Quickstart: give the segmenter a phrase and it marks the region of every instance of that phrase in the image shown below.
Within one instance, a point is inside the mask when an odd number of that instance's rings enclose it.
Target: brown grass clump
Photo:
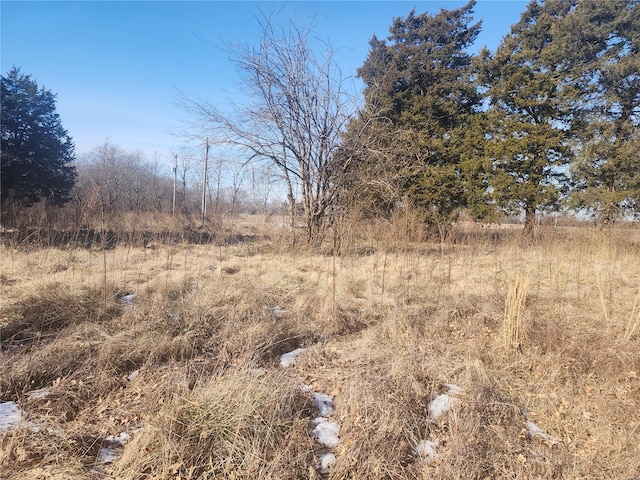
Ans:
[[[13,304],[3,309],[2,315],[3,323],[0,327],[1,338],[4,345],[26,344],[54,337],[62,330],[68,326],[80,324],[84,322],[99,322],[117,315],[119,309],[111,292],[111,301],[106,305],[101,300],[102,293],[94,289],[87,289],[82,286],[76,290],[68,285],[54,282],[38,285],[34,292],[30,292]]]
[[[526,332],[526,326],[524,325],[523,308],[526,300],[528,285],[528,278],[520,273],[516,271],[506,299],[503,329],[503,339],[506,348],[521,348]]]
[[[230,477],[239,479],[286,478],[303,478],[308,474],[308,465],[312,463],[311,444],[307,430],[311,407],[309,397],[302,392],[299,385],[283,374],[277,374],[270,377],[259,376],[248,370],[228,370],[219,373],[206,383],[193,391],[175,395],[156,416],[152,417],[144,428],[126,448],[121,458],[113,467],[110,473],[120,479],[132,479],[147,476],[160,479],[166,478],[209,479]]]
[[[94,368],[96,364],[95,360],[101,345],[108,337],[103,327],[95,324],[85,324],[87,325],[69,327],[59,333],[57,338],[37,346],[33,346],[30,352],[21,355],[21,350],[2,353],[1,361],[5,373],[0,380],[0,394],[2,398],[13,398],[49,385],[54,380],[74,374],[78,370],[89,371]]]
[[[491,379],[472,371],[470,378],[472,387],[465,392],[455,413],[447,418],[445,430],[443,434],[446,440],[441,451],[442,455],[440,460],[427,467],[432,478],[462,479],[473,478],[566,478],[566,473],[562,470],[569,467],[568,456],[564,446],[547,439],[533,438],[527,429],[525,413],[515,400],[499,390],[499,386],[490,384]]]

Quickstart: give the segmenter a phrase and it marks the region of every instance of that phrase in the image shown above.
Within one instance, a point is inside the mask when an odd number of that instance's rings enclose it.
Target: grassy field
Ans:
[[[119,246],[112,249],[0,247],[0,402],[15,402],[22,412],[22,422],[1,431],[0,479],[304,479],[310,478],[355,479],[479,479],[494,478],[639,479],[640,465],[640,232],[635,230],[601,231],[574,228],[542,230],[536,242],[523,242],[519,231],[462,234],[446,245],[410,242],[393,230],[384,237],[364,236],[342,255],[290,252],[268,232],[249,242],[228,245],[152,244],[148,248]],[[322,443],[322,426],[332,425],[340,441]],[[290,366],[282,366],[280,355],[303,348]],[[318,412],[320,393],[333,404],[327,412]],[[446,405],[441,415],[433,413],[437,401]]]

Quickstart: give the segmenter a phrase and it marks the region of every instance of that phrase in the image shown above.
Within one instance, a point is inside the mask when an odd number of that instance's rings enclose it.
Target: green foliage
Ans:
[[[562,192],[566,187],[566,166],[571,158],[569,131],[571,115],[563,103],[562,78],[563,72],[557,67],[553,42],[558,32],[557,27],[561,19],[568,14],[572,6],[570,1],[550,1],[540,2],[533,0],[518,23],[513,26],[510,34],[506,36],[493,57],[484,51],[485,65],[483,76],[491,102],[489,113],[491,127],[487,147],[493,160],[491,187],[492,194],[499,206],[508,213],[524,213],[526,226],[530,228],[534,225],[536,212],[558,207]]]
[[[384,186],[392,186],[398,198],[408,194],[413,202],[423,208],[428,219],[437,222],[452,215],[466,204],[466,200],[460,165],[465,146],[459,139],[463,137],[471,117],[480,107],[481,97],[473,81],[472,58],[465,50],[476,38],[480,30],[480,23],[470,24],[472,11],[475,1],[455,10],[444,10],[433,16],[426,14],[417,15],[413,9],[406,18],[394,18],[387,41],[378,40],[374,35],[370,42],[370,52],[358,74],[365,84],[365,106],[358,119],[350,125],[346,144],[365,146],[354,158],[352,166],[361,178],[370,178],[366,172],[372,168],[372,163],[385,162]],[[380,184],[381,176],[376,176],[374,183]]]
[[[572,170],[574,183],[573,206],[587,210],[604,223],[609,223],[623,216],[640,213],[640,138],[638,134],[640,123],[640,3],[636,0],[622,0],[614,2],[579,2],[573,14],[568,18],[563,30],[565,34],[563,47],[571,46],[573,54],[565,61],[571,69],[572,82],[576,87],[572,95],[567,99],[572,105],[580,122],[576,132],[580,142],[577,152],[577,160]]]
[[[7,76],[1,77],[1,199],[3,208],[9,200],[28,205],[42,198],[53,204],[59,204],[67,201],[75,181],[74,148],[71,138],[63,127],[55,106],[55,95],[50,91],[39,87],[28,75],[21,75],[19,69],[14,67]]]
[[[353,178],[349,184],[371,204],[383,205],[387,212],[404,196],[424,210],[426,218],[440,228],[463,208],[475,218],[495,218],[498,210],[511,215],[524,214],[527,230],[533,227],[537,213],[561,209],[570,195],[572,207],[589,211],[606,223],[626,215],[640,215],[640,34],[640,1],[533,0],[493,55],[485,49],[475,58],[464,51],[475,39],[481,25],[470,23],[473,2],[457,10],[443,10],[435,16],[411,14],[394,20],[387,41],[371,38],[369,56],[358,72],[365,83],[365,106],[348,130],[343,146]]]

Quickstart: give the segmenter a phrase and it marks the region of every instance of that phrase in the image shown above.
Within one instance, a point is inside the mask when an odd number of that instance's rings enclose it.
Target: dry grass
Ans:
[[[574,229],[544,231],[536,243],[521,243],[518,232],[465,232],[445,246],[414,242],[415,224],[400,217],[392,227],[371,225],[357,243],[355,234],[342,246],[343,256],[284,252],[281,242],[268,241],[268,225],[251,227],[260,241],[227,246],[179,244],[139,248],[117,247],[109,251],[1,248],[0,255],[0,401],[17,401],[29,423],[3,433],[0,445],[0,479],[71,478],[318,478],[319,456],[328,451],[312,439],[310,422],[318,414],[304,385],[333,397],[341,441],[333,450],[337,460],[327,478],[459,479],[510,478],[636,478],[640,467],[640,343],[639,337],[640,237],[636,231],[608,232]],[[451,383],[465,389],[441,420],[429,421],[428,406]],[[133,437],[112,463],[100,465],[98,453],[108,436],[123,432]],[[427,463],[414,449],[422,439],[438,439],[438,458]],[[279,355],[300,347],[308,348],[290,368],[279,367]],[[558,441],[535,436],[525,426],[530,420]],[[132,306],[121,301],[127,294],[136,294]]]
[[[512,283],[509,288],[505,303],[505,310],[503,328],[503,339],[506,348],[521,348],[523,342],[526,334],[526,327],[524,320],[523,310],[526,300],[528,285],[528,277],[520,272],[515,272]]]
[[[230,477],[251,479],[268,478],[300,478],[306,475],[308,465],[313,462],[312,443],[308,435],[307,424],[311,409],[311,401],[291,378],[278,373],[271,378],[259,377],[253,371],[233,369],[212,373],[212,377],[204,384],[192,391],[175,392],[162,409],[150,419],[124,451],[122,457],[111,469],[115,478],[132,479],[144,477],[165,478],[209,479]]]

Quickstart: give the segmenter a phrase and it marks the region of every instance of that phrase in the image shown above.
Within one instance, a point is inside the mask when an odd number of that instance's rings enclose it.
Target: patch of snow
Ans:
[[[11,402],[6,402],[0,403],[0,431],[4,431],[8,430],[17,425],[21,422],[22,416],[22,412],[18,406],[15,402],[9,401]]]
[[[334,407],[332,399],[329,395],[320,393],[313,393],[314,400],[320,416],[325,417],[332,415],[334,412]]]
[[[113,462],[117,457],[127,441],[132,437],[125,432],[121,432],[119,435],[115,436],[112,435],[105,438],[104,442],[104,446],[99,449],[97,459],[97,463],[104,464]]]
[[[415,453],[421,458],[429,462],[435,460],[438,456],[436,450],[440,443],[437,439],[435,441],[427,440],[421,440],[415,448]]]
[[[331,449],[339,445],[340,441],[339,434],[340,428],[338,422],[330,421],[327,417],[335,412],[332,397],[324,393],[312,392],[312,387],[309,385],[303,385],[301,389],[312,394],[319,416],[310,422],[311,427],[313,428],[312,435],[316,442],[322,446]],[[335,464],[337,460],[334,454],[330,452],[327,452],[319,458],[319,465],[317,468],[318,472],[323,475],[328,474],[330,470]]]
[[[449,410],[450,410],[453,404],[454,400],[452,396],[462,395],[464,392],[463,388],[454,384],[447,384],[448,389],[448,393],[440,394],[436,395],[434,399],[430,403],[428,407],[428,411],[433,422],[437,422],[441,416]]]
[[[329,473],[329,470],[336,464],[337,460],[334,454],[330,453],[325,453],[320,459],[320,465],[319,469],[320,473],[325,474]]]
[[[449,384],[445,385],[449,388],[449,395],[460,395],[464,394],[464,390],[463,387],[453,384]]]
[[[558,439],[551,435],[546,433],[538,426],[534,422],[527,420],[526,423],[527,432],[530,437],[536,437],[541,438],[550,442],[553,444],[559,444]]]
[[[122,447],[116,444],[108,444],[105,446],[100,448],[98,454],[97,462],[101,464],[112,463],[117,457]]]
[[[433,421],[438,421],[439,418],[451,408],[452,402],[451,397],[447,394],[439,394],[432,400],[428,407],[429,413]]]
[[[133,305],[136,297],[136,294],[130,294],[123,296],[121,299],[122,302],[127,305]]]
[[[306,348],[298,348],[290,352],[284,354],[280,356],[280,363],[282,367],[288,367],[294,363],[298,355],[306,351]]]
[[[330,448],[337,446],[340,442],[339,435],[339,425],[335,422],[330,421],[323,417],[318,417],[312,421],[312,425],[315,425],[313,432],[316,440],[323,445]]]
[[[119,435],[115,436],[111,435],[111,436],[106,437],[105,441],[107,442],[118,443],[122,445],[124,445],[131,437],[129,434],[125,432],[121,432]]]

